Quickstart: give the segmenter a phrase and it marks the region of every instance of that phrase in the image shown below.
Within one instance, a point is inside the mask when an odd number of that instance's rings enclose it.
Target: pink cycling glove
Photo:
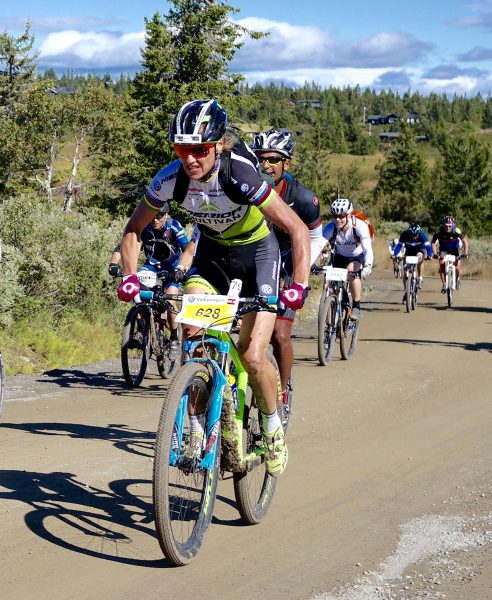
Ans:
[[[302,308],[307,297],[310,286],[306,286],[297,283],[293,283],[287,288],[282,291],[280,297],[280,302],[286,307],[295,310],[301,309]]]
[[[139,295],[140,289],[140,284],[136,274],[131,274],[123,277],[122,282],[118,288],[118,299],[125,302],[129,302],[134,299],[138,301],[138,298],[135,298]]]

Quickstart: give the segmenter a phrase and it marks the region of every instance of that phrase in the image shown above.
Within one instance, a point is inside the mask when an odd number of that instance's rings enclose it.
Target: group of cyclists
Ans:
[[[441,293],[446,294],[445,269],[445,256],[449,254],[455,256],[456,274],[456,289],[460,289],[461,281],[461,259],[468,257],[469,243],[465,235],[456,225],[455,218],[451,215],[445,215],[439,230],[435,233],[430,242],[427,235],[418,222],[411,222],[408,228],[402,232],[399,238],[391,240],[389,246],[389,252],[394,264],[405,256],[414,256],[418,257],[417,269],[419,288],[423,287],[424,260],[439,259],[439,272],[442,284]],[[403,286],[405,290],[405,279],[406,275],[404,270],[403,275]],[[402,302],[406,302],[406,295],[404,294]]]
[[[323,228],[318,197],[288,172],[295,147],[290,133],[272,129],[255,135],[251,148],[229,131],[226,110],[215,100],[195,100],[184,104],[173,118],[169,133],[176,159],[155,175],[124,229],[122,240],[111,257],[110,274],[116,274],[120,258],[122,263],[122,280],[118,290],[119,299],[126,302],[138,301],[141,285],[137,265],[141,248],[147,257],[140,270],[154,272],[165,270],[171,272],[169,292],[227,294],[231,280],[242,280],[242,296],[279,296],[278,308],[262,310],[243,316],[239,334],[238,351],[260,407],[262,436],[267,450],[265,458],[267,470],[274,477],[280,476],[287,464],[288,452],[281,421],[277,411],[277,372],[266,356],[270,343],[279,368],[282,392],[285,396],[293,361],[291,334],[296,312],[302,308],[308,295],[310,270],[328,241],[332,249],[334,266],[348,269],[353,304],[351,318],[360,319],[361,279],[370,275],[374,261],[369,225],[353,213],[354,208],[350,199],[337,199],[330,205],[332,220]],[[446,222],[430,243],[416,222],[396,242],[393,252],[395,256],[404,246],[407,253],[431,257],[438,241],[441,257],[453,249],[453,239],[463,239],[464,253],[468,251],[467,240],[450,219],[451,227]],[[196,226],[189,240],[180,224],[169,216],[169,200],[176,201],[190,216]],[[195,436],[204,435],[202,418],[198,413],[192,421]],[[179,353],[178,333],[173,313],[169,318],[173,341]],[[183,324],[183,337],[191,338],[199,333],[196,327]]]

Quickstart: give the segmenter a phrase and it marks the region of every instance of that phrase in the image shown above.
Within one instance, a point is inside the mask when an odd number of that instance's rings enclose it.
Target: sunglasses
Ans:
[[[347,214],[343,214],[345,215],[335,215],[335,219],[338,220],[342,220],[346,218],[347,216]]]
[[[185,158],[190,155],[194,158],[204,158],[209,155],[210,151],[215,145],[214,143],[206,143],[208,144],[194,145],[189,145],[173,144],[173,149],[176,155],[180,158]]]
[[[259,163],[262,164],[266,162],[270,165],[277,165],[286,160],[282,157],[276,156],[259,156],[258,159]]]

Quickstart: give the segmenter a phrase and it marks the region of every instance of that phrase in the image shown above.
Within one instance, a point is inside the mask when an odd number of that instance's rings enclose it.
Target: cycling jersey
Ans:
[[[215,240],[220,244],[229,246],[238,245],[246,245],[264,238],[269,235],[269,229],[259,209],[267,206],[275,196],[272,188],[261,178],[253,161],[232,151],[226,151],[219,158],[224,164],[228,161],[227,178],[226,182],[219,176],[221,172],[219,164],[210,178],[206,181],[189,180],[182,205],[200,229],[204,236]],[[181,163],[178,159],[157,173],[148,187],[145,196],[146,203],[153,209],[159,209],[164,203],[172,198]],[[223,188],[227,188],[227,194]]]
[[[177,265],[182,252],[187,246],[189,241],[183,228],[177,220],[173,219],[166,219],[162,228],[158,230],[153,228],[151,224],[147,225],[142,231],[141,235],[141,239],[143,250],[146,256],[146,260],[144,264],[156,267],[160,269],[169,269],[173,268]]]
[[[345,233],[340,229],[337,228],[335,222],[331,221],[323,227],[323,235],[334,249],[335,255],[339,255],[357,260],[365,265],[373,263],[373,253],[369,227],[364,221],[353,216],[349,216],[349,227]]]
[[[463,240],[465,237],[464,233],[458,228],[454,227],[448,232],[442,225],[438,232],[432,237],[432,244],[439,243],[439,248],[440,252],[443,252],[457,256],[459,255],[460,240]]]
[[[301,184],[289,173],[285,173],[280,188],[279,194],[286,204],[293,209],[296,213],[307,226],[310,232],[311,248],[311,264],[313,264],[326,243],[322,235],[321,220],[319,202],[315,194]],[[272,226],[279,243],[282,261],[282,270],[286,275],[291,276],[293,272],[292,251],[292,247],[290,235],[285,231],[274,225]]]
[[[427,236],[423,230],[421,230],[415,235],[408,229],[401,234],[399,241],[394,250],[396,256],[404,246],[405,250],[405,254],[408,256],[414,256],[418,253],[426,250],[428,257],[432,256],[432,248]]]

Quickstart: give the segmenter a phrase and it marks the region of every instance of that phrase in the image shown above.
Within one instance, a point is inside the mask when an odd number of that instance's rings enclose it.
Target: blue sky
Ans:
[[[230,65],[230,70],[242,72],[250,83],[275,81],[295,85],[313,82],[323,87],[359,86],[403,92],[409,89],[426,93],[430,92],[473,95],[492,93],[492,0],[421,0],[390,2],[386,0],[321,0],[269,2],[262,0],[229,0],[229,4],[241,10],[232,18],[250,29],[270,32],[270,36],[262,41],[247,40]],[[0,9],[0,28],[15,36],[23,31],[27,17],[31,21],[42,68],[54,67],[59,71],[108,70],[114,74],[135,72],[139,68],[140,50],[144,42],[144,17],[150,18],[156,10],[165,14],[169,8],[168,2],[96,0],[87,0],[83,3],[63,3],[58,0],[24,0],[7,6],[5,1]]]

